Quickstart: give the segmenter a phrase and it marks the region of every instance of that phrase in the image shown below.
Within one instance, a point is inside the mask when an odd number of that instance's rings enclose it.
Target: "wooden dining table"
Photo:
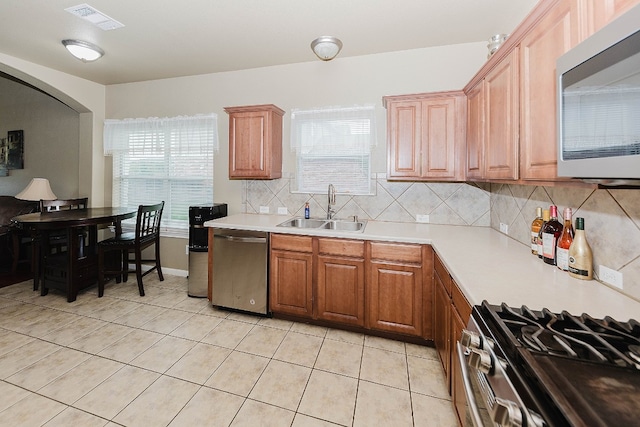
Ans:
[[[41,212],[20,215],[13,218],[12,222],[18,227],[31,233],[33,245],[39,245],[38,256],[32,261],[37,264],[34,273],[34,288],[41,287],[41,295],[47,295],[49,288],[57,289],[66,292],[68,302],[75,301],[79,291],[97,283],[98,273],[97,248],[98,226],[105,225],[114,225],[116,235],[120,235],[122,231],[121,222],[135,216],[138,208],[114,207],[100,207],[94,208]],[[67,250],[59,253],[52,254],[48,245],[49,235],[53,232],[66,232]],[[83,229],[87,230],[86,237]]]

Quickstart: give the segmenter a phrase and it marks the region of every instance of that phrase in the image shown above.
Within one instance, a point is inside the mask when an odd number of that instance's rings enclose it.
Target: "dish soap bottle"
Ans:
[[[584,218],[578,217],[576,220],[576,227],[574,239],[569,249],[569,259],[568,270],[570,275],[575,278],[583,280],[593,280],[593,260],[592,251],[586,239],[584,228]]]
[[[310,207],[308,202],[305,203],[304,211],[304,215],[305,219],[309,219],[310,217]]]

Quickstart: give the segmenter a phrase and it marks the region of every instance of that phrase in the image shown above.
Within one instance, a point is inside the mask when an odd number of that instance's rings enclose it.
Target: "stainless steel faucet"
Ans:
[[[336,201],[336,192],[335,188],[333,184],[329,184],[328,189],[328,202],[327,215],[327,219],[332,219],[333,215],[336,213],[334,209],[332,209],[332,206],[335,205]]]

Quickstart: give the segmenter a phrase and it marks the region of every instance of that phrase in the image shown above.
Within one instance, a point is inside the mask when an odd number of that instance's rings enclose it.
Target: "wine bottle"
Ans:
[[[569,274],[573,277],[584,280],[593,280],[593,258],[592,251],[586,239],[584,228],[584,218],[578,217],[576,220],[576,227],[574,239],[569,249],[569,261],[568,268]]]
[[[558,221],[557,214],[557,206],[551,205],[549,210],[550,212],[550,220],[545,224],[541,230],[542,231],[543,257],[544,262],[551,265],[556,265],[556,252],[557,240],[562,232],[563,225]]]
[[[538,238],[540,229],[543,224],[542,211],[542,207],[536,207],[536,217],[533,221],[531,225],[531,250],[532,254],[537,255],[538,253]]]
[[[574,237],[574,230],[572,224],[572,208],[566,207],[563,214],[564,220],[563,230],[557,242],[556,255],[557,267],[564,271],[568,271],[568,251]]]
[[[550,218],[550,213],[548,209],[544,209],[542,217],[543,217],[543,223],[541,227],[539,232],[537,241],[538,251],[538,258],[542,259],[543,257],[543,247],[542,234],[544,226],[549,220]]]

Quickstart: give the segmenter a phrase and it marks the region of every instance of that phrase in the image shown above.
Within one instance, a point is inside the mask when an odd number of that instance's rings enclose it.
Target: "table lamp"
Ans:
[[[48,179],[44,178],[33,178],[26,188],[16,195],[15,197],[19,199],[32,201],[49,200],[54,200],[58,198],[52,191]]]

